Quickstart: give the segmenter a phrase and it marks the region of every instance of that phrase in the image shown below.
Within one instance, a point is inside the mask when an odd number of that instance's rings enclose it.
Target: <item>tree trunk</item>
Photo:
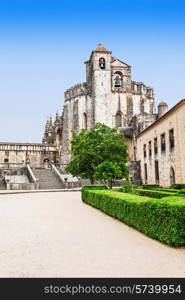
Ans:
[[[90,178],[90,184],[93,185],[95,181],[94,178]]]
[[[111,190],[112,188],[112,181],[108,181],[108,185]]]

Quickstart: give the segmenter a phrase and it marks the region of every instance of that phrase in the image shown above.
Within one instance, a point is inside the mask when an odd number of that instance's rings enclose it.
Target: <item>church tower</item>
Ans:
[[[92,51],[91,55],[90,60],[86,62],[86,67],[87,85],[90,91],[91,89],[92,101],[92,107],[94,114],[94,123],[101,122],[108,126],[112,126],[111,105],[111,56],[112,52],[104,48],[102,44],[99,43],[97,49]]]

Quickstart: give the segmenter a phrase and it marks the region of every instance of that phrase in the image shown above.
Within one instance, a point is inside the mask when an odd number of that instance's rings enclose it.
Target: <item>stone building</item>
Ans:
[[[61,188],[62,184],[61,179],[57,180],[58,175],[57,172],[58,172],[54,164],[56,160],[56,148],[53,144],[48,145],[39,143],[12,143],[0,142],[0,189],[36,189]]]
[[[157,112],[155,108],[154,95],[153,89],[140,82],[132,81],[131,66],[124,62],[112,56],[112,52],[104,48],[100,43],[97,48],[91,52],[89,60],[85,61],[86,71],[86,82],[78,84],[66,90],[64,94],[64,106],[61,116],[57,112],[54,121],[51,117],[46,123],[42,143],[10,143],[0,142],[0,190],[4,184],[5,174],[12,174],[20,180],[20,176],[26,175],[30,184],[34,184],[34,188],[59,188],[69,186],[79,186],[80,183],[78,178],[74,178],[69,174],[65,174],[64,169],[71,159],[70,152],[70,144],[73,132],[79,133],[81,129],[90,130],[96,122],[100,122],[112,128],[117,128],[126,138],[129,151],[129,164],[131,179],[133,183],[158,184],[162,186],[169,186],[173,183],[185,183],[185,158],[184,154],[185,142],[184,134],[185,124],[185,100],[180,101],[172,109],[168,110],[168,105],[164,102],[159,103]]]
[[[159,117],[156,121],[136,136],[137,148],[136,158],[141,164],[141,175],[142,183],[147,184],[158,184],[161,186],[170,186],[174,183],[185,183],[185,109],[185,100],[182,100],[169,110],[167,105],[165,102],[161,102],[158,107]]]
[[[152,88],[147,86],[141,82],[132,81],[131,66],[117,58],[112,56],[112,52],[104,48],[101,43],[98,47],[92,51],[89,60],[85,61],[86,71],[86,82],[78,84],[66,90],[65,94],[64,108],[61,116],[57,115],[53,123],[51,119],[47,121],[44,134],[43,143],[52,144],[56,146],[58,155],[57,159],[63,168],[70,162],[70,143],[73,131],[78,133],[82,129],[91,129],[94,124],[98,122],[103,123],[110,127],[115,127],[126,136],[129,147],[129,158],[131,161],[135,160],[134,142],[135,142],[134,136],[155,121],[157,117],[155,110],[154,96],[154,92]]]
[[[39,143],[12,143],[0,142],[0,170],[4,170],[17,168],[25,166],[28,163],[34,167],[39,167],[43,166],[47,163],[55,160],[56,154],[56,148],[52,144],[48,145],[46,145]]]

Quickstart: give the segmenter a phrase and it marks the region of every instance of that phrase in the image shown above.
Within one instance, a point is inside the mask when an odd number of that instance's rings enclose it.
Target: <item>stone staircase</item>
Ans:
[[[63,188],[63,186],[62,182],[60,182],[52,171],[51,169],[39,168],[35,168],[33,171],[34,174],[37,179],[39,179],[39,189],[59,189]]]
[[[78,177],[76,177],[71,174],[64,172],[60,167],[56,167],[59,172],[60,173],[63,180],[65,183],[65,181],[70,182],[79,182],[79,181]]]
[[[0,190],[6,190],[6,186],[4,180],[0,178]]]

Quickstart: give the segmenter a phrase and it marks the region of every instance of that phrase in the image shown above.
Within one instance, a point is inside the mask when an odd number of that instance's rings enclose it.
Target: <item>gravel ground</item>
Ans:
[[[185,248],[173,249],[149,238],[137,231],[91,207],[81,202],[81,196],[80,192],[51,192],[49,193],[38,193],[3,195],[0,196],[0,277],[185,277]]]

